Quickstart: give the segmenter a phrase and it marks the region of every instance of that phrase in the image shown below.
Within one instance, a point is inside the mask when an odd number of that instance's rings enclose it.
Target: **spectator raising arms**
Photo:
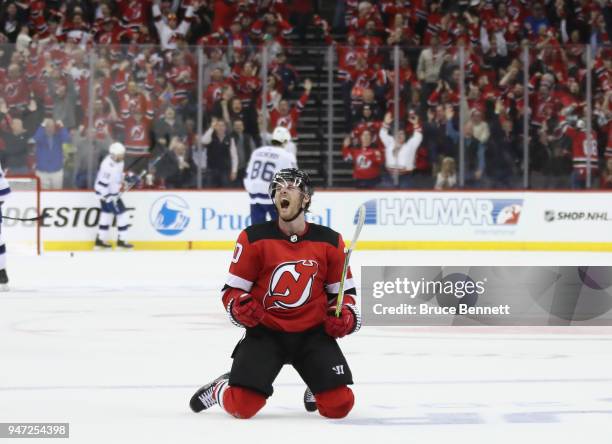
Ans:
[[[298,119],[309,97],[312,87],[312,83],[310,79],[306,79],[304,82],[304,92],[296,104],[290,108],[289,102],[284,99],[279,102],[278,107],[274,109],[270,112],[269,127],[269,131],[278,126],[284,126],[289,130],[293,139],[297,139],[297,127]]]
[[[372,142],[372,135],[369,130],[365,130],[361,133],[360,146],[355,146],[351,145],[351,138],[348,136],[344,139],[342,151],[343,160],[352,162],[353,166],[353,176],[356,188],[373,188],[380,182],[381,176],[381,167],[384,163],[384,156],[382,151],[377,145]]]
[[[36,170],[36,174],[40,179],[42,189],[60,189],[63,187],[64,173],[64,160],[63,145],[72,141],[69,132],[63,125],[61,121],[53,121],[53,119],[48,118],[43,121],[43,125],[39,127],[34,136],[36,151],[35,160]]]
[[[386,169],[392,180],[400,188],[406,188],[410,187],[410,176],[415,168],[415,162],[417,150],[423,140],[422,129],[417,117],[414,113],[409,120],[413,127],[413,135],[406,141],[406,133],[404,129],[398,129],[395,137],[389,136],[389,129],[393,121],[392,115],[389,112],[385,117],[383,124],[379,132],[380,139],[385,147],[385,151]]]

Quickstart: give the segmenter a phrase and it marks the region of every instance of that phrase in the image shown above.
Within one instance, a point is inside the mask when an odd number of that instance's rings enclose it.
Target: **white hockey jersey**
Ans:
[[[0,203],[4,202],[6,198],[10,193],[11,191],[8,180],[6,179],[5,174],[0,164]]]
[[[268,189],[275,173],[280,170],[286,168],[297,168],[297,162],[294,155],[279,147],[269,146],[264,146],[257,149],[252,153],[247,166],[245,177],[243,182],[246,190],[249,194],[251,204],[273,204],[268,194]]]
[[[95,181],[94,189],[97,195],[101,198],[115,196],[119,194],[123,182],[124,172],[124,161],[117,162],[112,159],[111,155],[107,155],[105,159],[102,162]]]

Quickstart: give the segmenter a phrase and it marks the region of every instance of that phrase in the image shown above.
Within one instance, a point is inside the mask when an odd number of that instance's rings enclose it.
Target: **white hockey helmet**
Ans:
[[[286,127],[281,126],[277,126],[274,130],[272,134],[272,138],[271,140],[276,142],[284,146],[287,142],[291,140],[291,135],[289,131]]]
[[[115,142],[110,145],[109,149],[109,153],[112,155],[117,156],[121,156],[125,155],[126,150],[124,145],[119,142]]]

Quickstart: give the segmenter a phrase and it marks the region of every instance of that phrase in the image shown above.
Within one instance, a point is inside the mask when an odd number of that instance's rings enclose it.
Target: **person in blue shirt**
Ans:
[[[43,121],[43,125],[37,129],[34,135],[35,149],[36,174],[40,179],[42,189],[61,189],[63,186],[63,178],[64,162],[63,145],[71,142],[71,137],[69,132],[63,125],[61,121],[56,121],[48,118]]]

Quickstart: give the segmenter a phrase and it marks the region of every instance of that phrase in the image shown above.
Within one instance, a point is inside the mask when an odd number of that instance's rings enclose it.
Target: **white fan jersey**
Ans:
[[[117,162],[112,159],[111,155],[107,155],[101,164],[96,179],[94,187],[96,193],[100,198],[112,196],[117,196],[120,192],[123,181],[124,173],[124,161]]]
[[[297,168],[297,162],[294,155],[279,147],[269,146],[264,146],[257,149],[252,153],[248,163],[244,180],[244,184],[245,188],[249,194],[251,204],[273,204],[268,193],[269,186],[275,173],[281,169],[290,168]]]

